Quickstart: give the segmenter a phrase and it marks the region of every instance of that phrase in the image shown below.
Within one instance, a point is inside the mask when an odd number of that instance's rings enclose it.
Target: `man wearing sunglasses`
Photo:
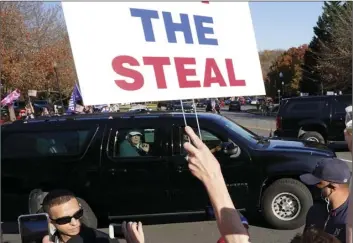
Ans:
[[[300,178],[306,185],[314,185],[321,190],[321,195],[327,204],[318,203],[313,205],[308,212],[306,220],[306,225],[304,231],[310,228],[318,228],[338,238],[342,243],[346,242],[346,235],[345,231],[346,229],[350,190],[349,188],[349,184],[351,177],[351,173],[347,163],[337,158],[324,158],[319,161],[312,173],[302,175]]]
[[[55,233],[50,237],[50,241],[54,243],[66,243],[75,242],[75,239],[83,243],[118,243],[117,239],[110,239],[108,235],[102,232],[92,228],[85,226],[82,222],[82,218],[84,215],[84,211],[76,198],[74,194],[69,191],[63,190],[54,190],[56,191],[49,192],[43,201],[43,210],[49,215],[50,221],[50,226],[55,229]]]

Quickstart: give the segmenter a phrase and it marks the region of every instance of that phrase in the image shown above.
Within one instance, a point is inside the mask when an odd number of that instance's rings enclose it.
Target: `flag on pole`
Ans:
[[[78,101],[82,100],[81,94],[77,83],[76,83],[73,90],[71,97],[70,96],[69,104],[68,108],[67,113],[75,113],[76,109],[77,100]]]
[[[1,101],[1,105],[4,106],[11,104],[15,101],[20,97],[20,91],[17,89],[16,88],[13,92],[8,95],[3,99]]]

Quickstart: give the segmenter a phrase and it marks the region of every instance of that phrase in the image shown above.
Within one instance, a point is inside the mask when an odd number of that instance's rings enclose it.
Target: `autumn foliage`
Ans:
[[[2,86],[2,94],[17,88],[23,91],[35,89],[44,93],[47,98],[61,90],[64,98],[68,98],[72,90],[73,84],[77,79],[67,31],[60,4],[49,5],[43,2],[0,2],[0,78]],[[304,45],[283,50],[266,50],[259,52],[260,61],[267,94],[273,97],[277,96],[279,90],[282,96],[288,96],[297,95],[301,92],[307,92],[313,94],[323,92],[323,88],[319,91],[319,86],[333,90],[350,90],[352,86],[352,43],[352,2],[325,2],[322,16],[320,16],[314,30],[315,35],[310,45]],[[54,72],[54,63],[56,63],[57,72]]]
[[[25,91],[31,89],[42,91],[47,95],[59,90],[58,83],[54,72],[53,63],[57,63],[57,71],[60,87],[64,97],[68,97],[71,93],[73,84],[76,79],[76,75],[67,32],[64,25],[60,19],[60,10],[58,6],[51,8],[44,8],[43,2],[0,2],[0,22],[1,32],[0,39],[1,63],[0,76],[3,87],[2,92],[7,92],[16,88]]]
[[[263,80],[266,80],[268,74],[273,63],[284,51],[285,50],[268,50],[260,51],[259,54],[261,66],[262,71],[263,75]]]
[[[276,96],[278,89],[284,95],[288,96],[293,95],[297,95],[299,90],[299,86],[302,76],[302,66],[304,59],[304,55],[309,46],[303,45],[298,47],[293,47],[283,52],[273,61],[266,75],[265,79],[265,83],[267,94],[272,96]]]

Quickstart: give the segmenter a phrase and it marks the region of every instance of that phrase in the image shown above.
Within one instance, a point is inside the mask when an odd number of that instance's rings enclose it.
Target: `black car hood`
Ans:
[[[281,151],[304,152],[314,154],[319,154],[329,156],[335,156],[335,153],[331,150],[325,145],[318,143],[317,143],[310,141],[295,139],[288,140],[276,138],[270,138],[268,143],[264,143],[266,151],[267,150],[277,151]]]

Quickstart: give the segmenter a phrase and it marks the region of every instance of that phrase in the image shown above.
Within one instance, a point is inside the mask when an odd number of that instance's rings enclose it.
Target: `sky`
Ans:
[[[309,44],[314,34],[313,32],[313,28],[322,12],[323,2],[250,2],[250,7],[256,38],[258,49],[259,51],[267,49],[287,49],[294,46],[299,46],[303,44]]]

